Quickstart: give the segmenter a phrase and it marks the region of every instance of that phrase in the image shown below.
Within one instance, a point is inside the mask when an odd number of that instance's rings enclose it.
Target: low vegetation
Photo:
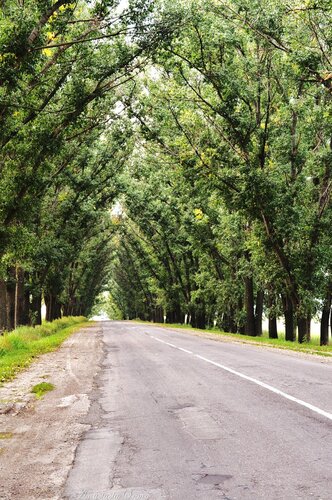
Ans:
[[[45,322],[41,325],[34,328],[25,326],[20,327],[13,331],[0,337],[0,384],[11,379],[20,371],[30,365],[34,358],[41,354],[55,350],[67,338],[75,331],[89,323],[85,317],[65,317],[51,323]]]
[[[13,434],[12,432],[0,432],[0,439],[8,439],[12,438]],[[0,451],[1,453],[1,448]]]
[[[41,382],[43,383],[36,384],[31,390],[32,393],[34,393],[37,399],[41,399],[47,392],[52,391],[55,387],[52,383],[46,382]]]

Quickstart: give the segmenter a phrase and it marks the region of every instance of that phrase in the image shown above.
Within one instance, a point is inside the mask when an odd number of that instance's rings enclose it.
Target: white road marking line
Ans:
[[[296,403],[332,421],[332,414],[313,405],[295,397],[259,380],[244,374],[226,366],[216,362],[197,354],[195,354],[191,351],[182,348],[153,336],[149,336],[159,342],[167,345],[176,349],[187,353],[192,354],[197,358],[224,370],[232,374],[251,382],[272,392],[286,399]]]
[[[150,337],[159,342],[165,344],[174,348],[181,351],[185,352],[189,354],[193,354],[193,352],[189,350],[176,346],[175,345],[164,341],[153,336],[150,336]]]

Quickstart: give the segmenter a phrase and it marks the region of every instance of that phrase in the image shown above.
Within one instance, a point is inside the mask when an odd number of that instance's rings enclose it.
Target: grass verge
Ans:
[[[181,329],[216,335],[243,343],[247,343],[257,345],[266,345],[270,347],[295,351],[318,355],[331,357],[332,353],[332,345],[326,346],[319,346],[319,337],[316,336],[312,338],[310,342],[302,344],[295,342],[286,341],[283,334],[279,335],[278,339],[269,339],[266,331],[261,337],[254,337],[238,334],[226,333],[216,328],[203,330],[193,329],[190,325],[176,324],[152,323],[140,320],[135,320],[136,323],[149,324],[165,328]]]
[[[41,325],[34,328],[25,326],[20,327],[15,330],[0,337],[0,385],[6,381],[13,379],[17,373],[30,365],[36,357],[42,354],[56,350],[68,337],[76,331],[85,326],[92,325],[85,317],[65,317],[51,322],[45,322]]]

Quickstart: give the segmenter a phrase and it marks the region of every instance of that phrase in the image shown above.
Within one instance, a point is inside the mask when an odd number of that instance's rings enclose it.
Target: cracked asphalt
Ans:
[[[217,340],[208,335],[128,322],[102,322],[101,327],[104,356],[90,396],[90,409],[85,421],[90,425],[83,433],[61,497],[70,500],[118,499],[149,500],[280,499],[284,500],[303,499],[330,500],[332,488],[332,364],[330,359]]]

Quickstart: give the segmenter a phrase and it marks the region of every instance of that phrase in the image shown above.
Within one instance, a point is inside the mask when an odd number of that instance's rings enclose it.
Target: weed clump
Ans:
[[[35,394],[38,399],[42,398],[47,392],[51,391],[56,387],[52,384],[47,382],[41,382],[43,383],[36,384],[31,390],[31,392]]]
[[[13,433],[11,432],[0,432],[0,439],[9,439],[13,437]]]

